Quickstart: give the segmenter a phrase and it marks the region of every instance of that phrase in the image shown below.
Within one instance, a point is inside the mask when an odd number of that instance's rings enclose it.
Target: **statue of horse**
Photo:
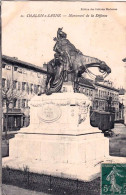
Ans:
[[[56,43],[53,49],[56,52],[54,56],[54,59],[47,63],[47,71],[49,74],[47,75],[46,86],[46,93],[49,94],[56,92],[58,92],[61,90],[64,79],[64,71],[66,71],[69,73],[73,73],[74,75],[74,83],[77,83],[78,81],[78,77],[81,77],[84,72],[90,73],[92,72],[88,70],[88,68],[93,67],[98,67],[99,71],[102,73],[104,78],[108,75],[107,74],[111,73],[111,69],[108,67],[106,63],[96,58],[84,55],[83,54],[82,52],[77,49],[76,48],[73,44],[72,45],[68,39],[66,39],[67,35],[67,34],[63,32],[61,28],[59,28],[57,32],[57,38],[55,38],[53,39],[57,42]],[[73,90],[76,91],[76,89]]]
[[[56,43],[53,49],[56,53],[59,53],[59,55],[64,56],[68,59],[69,63],[67,63],[68,65],[67,69],[70,70],[74,71],[75,75],[75,80],[85,72],[89,72],[86,70],[90,67],[98,67],[100,72],[105,73],[103,74],[104,78],[108,75],[107,74],[111,73],[111,69],[108,67],[106,63],[96,58],[84,55],[83,54],[82,52],[77,49],[76,48],[73,44],[72,45],[68,39],[66,39],[67,35],[62,30],[62,28],[59,28],[57,32],[57,38],[55,38],[53,39],[57,42]]]

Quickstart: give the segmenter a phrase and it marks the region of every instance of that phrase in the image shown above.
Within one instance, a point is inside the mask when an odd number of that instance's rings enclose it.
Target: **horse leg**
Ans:
[[[49,87],[50,80],[51,76],[49,75],[47,75],[47,77],[45,85],[45,91],[47,91]]]

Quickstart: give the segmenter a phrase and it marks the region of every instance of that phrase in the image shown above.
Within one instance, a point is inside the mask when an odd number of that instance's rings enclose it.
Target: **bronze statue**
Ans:
[[[45,87],[45,91],[47,95],[49,95],[53,93],[59,92],[61,90],[64,78],[63,76],[64,72],[64,64],[61,56],[60,56],[56,54],[55,53],[54,57],[55,58],[48,63],[47,64],[47,72],[50,74],[47,74],[46,84]]]
[[[84,55],[83,54],[82,52],[77,49],[76,48],[67,38],[67,34],[62,31],[62,28],[59,28],[57,32],[57,37],[53,40],[57,42],[56,43],[53,49],[55,51],[54,58],[54,59],[50,61],[47,65],[47,71],[51,73],[51,74],[47,76],[46,87],[47,90],[49,94],[56,92],[58,92],[61,90],[64,79],[64,73],[66,73],[67,71],[68,74],[73,73],[74,75],[74,83],[77,83],[78,81],[78,77],[81,77],[84,72],[91,73],[88,69],[90,67],[98,67],[100,72],[104,73],[103,74],[103,78],[105,78],[110,72],[111,74],[111,70],[106,64],[106,63],[96,58]],[[49,83],[49,88],[47,87]],[[73,90],[76,91],[76,89]]]

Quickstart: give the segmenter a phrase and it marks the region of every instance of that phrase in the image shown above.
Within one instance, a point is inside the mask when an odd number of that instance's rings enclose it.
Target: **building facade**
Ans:
[[[101,83],[95,82],[95,97],[93,103],[93,109],[96,109],[100,111],[108,111],[110,110],[115,113],[115,120],[119,119],[118,118],[119,108],[119,90],[113,87],[112,82],[108,81],[105,81]]]
[[[88,79],[81,78],[79,82],[79,92],[83,93],[89,97],[92,103],[92,110],[97,111],[103,111],[108,112],[111,108],[111,111],[115,113],[115,120],[118,120],[119,118],[119,90],[113,87],[112,82],[108,81],[100,82],[96,82],[92,80]]]
[[[83,78],[79,78],[79,83],[78,90],[79,92],[84,94],[89,97],[90,101],[91,99],[92,104],[91,107],[93,105],[93,101],[95,97],[95,87],[92,82],[91,82],[87,79]]]
[[[19,127],[28,126],[29,124],[29,108],[28,103],[31,98],[35,95],[41,94],[43,92],[44,82],[44,81],[46,77],[46,72],[42,68],[29,63],[24,62],[15,58],[3,55],[2,58],[2,88],[6,90],[9,99],[9,96],[13,96],[13,98],[11,98],[11,102],[9,102],[9,106],[8,113],[7,112],[7,108],[6,103],[7,99],[3,96],[3,130],[5,130],[7,121],[7,116],[8,118],[8,130],[13,130],[21,128]],[[12,90],[8,89],[12,87]]]

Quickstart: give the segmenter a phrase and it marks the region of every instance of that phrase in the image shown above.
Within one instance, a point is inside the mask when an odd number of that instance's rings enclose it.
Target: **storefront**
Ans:
[[[22,126],[23,128],[23,115],[24,115],[23,113],[15,112],[8,112],[8,114],[6,113],[3,114],[3,131],[6,131],[7,128],[7,131],[12,131],[19,130]],[[7,123],[8,120],[8,125]]]

